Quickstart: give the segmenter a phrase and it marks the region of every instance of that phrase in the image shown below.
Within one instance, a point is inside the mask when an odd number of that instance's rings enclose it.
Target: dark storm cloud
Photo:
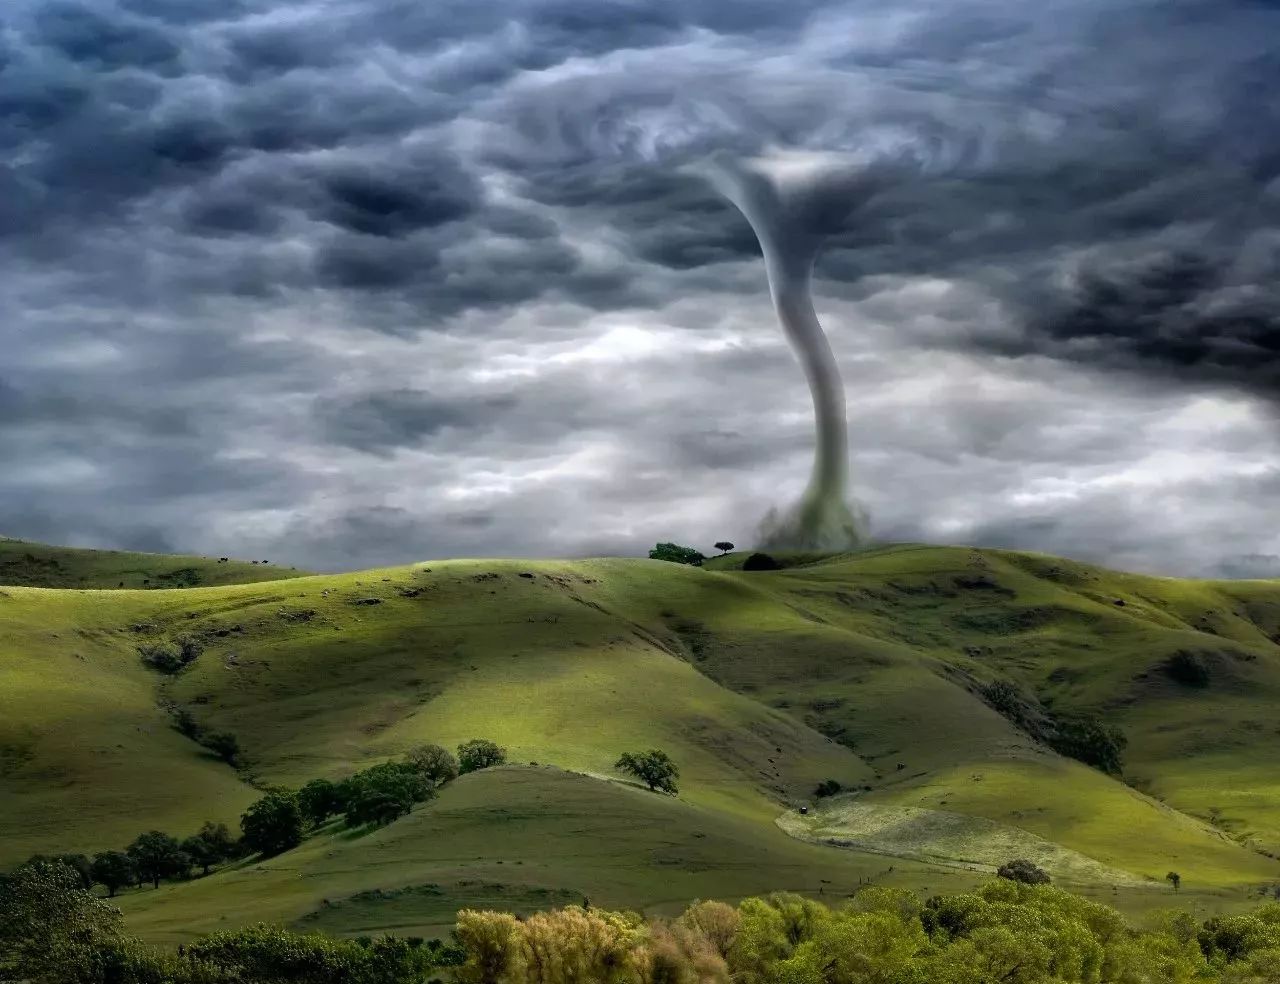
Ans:
[[[846,218],[843,201],[816,202],[816,215],[833,233],[818,263],[818,293],[848,378],[856,470],[883,534],[1039,547],[1183,570],[1261,570],[1280,542],[1246,542],[1274,489],[1241,478],[1275,456],[1270,430],[1277,380],[1280,185],[1280,12],[1273,3],[1051,1],[1046,4],[747,0],[316,0],[16,0],[0,16],[0,352],[0,531],[61,541],[257,553],[330,568],[453,553],[636,551],[655,538],[694,537],[724,516],[758,515],[803,468],[808,438],[802,382],[770,323],[754,235],[740,214],[680,167],[709,150],[839,152],[873,162],[886,176],[879,193]],[[1198,504],[1212,498],[1183,457],[1220,452],[1237,515]],[[1158,523],[1140,506],[1164,482],[1171,516]]]

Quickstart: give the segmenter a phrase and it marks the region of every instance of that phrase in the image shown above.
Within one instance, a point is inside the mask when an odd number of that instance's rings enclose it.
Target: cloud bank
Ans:
[[[88,545],[233,553],[328,569],[452,555],[637,553],[657,539],[749,541],[761,513],[802,491],[813,449],[807,390],[771,314],[757,242],[743,216],[682,166],[718,149],[745,156],[782,150],[851,155],[900,174],[850,215],[837,199],[814,204],[827,238],[814,274],[815,299],[846,383],[855,487],[876,537],[1017,546],[1167,573],[1280,576],[1280,539],[1269,522],[1280,473],[1276,420],[1280,350],[1280,8],[1269,2],[832,2],[573,0],[268,2],[264,0],[15,0],[0,18],[0,533]]]

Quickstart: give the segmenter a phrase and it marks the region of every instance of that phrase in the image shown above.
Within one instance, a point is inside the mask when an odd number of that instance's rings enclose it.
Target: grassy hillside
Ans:
[[[0,537],[0,586],[7,585],[58,588],[183,588],[269,581],[301,576],[302,572],[269,564],[265,562],[192,556],[65,548]]]
[[[1210,908],[1234,904],[1279,879],[1280,828],[1279,729],[1267,712],[1280,700],[1280,584],[1260,582],[1212,583],[1129,576],[1049,558],[998,551],[900,546],[835,557],[793,556],[784,571],[746,574],[733,554],[701,570],[646,560],[465,561],[181,590],[0,590],[0,864],[43,850],[99,850],[123,845],[144,828],[190,834],[204,818],[233,822],[262,786],[341,776],[425,742],[490,737],[507,746],[515,767],[462,779],[439,800],[375,834],[324,831],[286,856],[122,900],[139,933],[170,940],[235,920],[271,918],[347,932],[442,925],[461,903],[536,907],[580,892],[603,904],[661,906],[697,895],[733,897],[778,887],[840,892],[870,878],[949,888],[981,876],[1005,849],[1036,855],[1057,876],[1133,910],[1170,904],[1166,870],[1183,874],[1183,900]],[[1122,776],[1112,776],[1055,753],[1027,727],[990,707],[982,687],[998,680],[1016,688],[1037,715],[1089,714],[1120,727],[1128,739]],[[678,801],[630,788],[610,768],[622,750],[665,748],[683,770]],[[208,729],[233,732],[246,752],[236,771],[170,727],[179,707]],[[182,637],[199,643],[201,657],[175,678],[144,667],[137,647]],[[801,824],[795,811],[822,778],[836,778],[848,792]],[[1193,684],[1177,677],[1170,660],[1197,667]]]

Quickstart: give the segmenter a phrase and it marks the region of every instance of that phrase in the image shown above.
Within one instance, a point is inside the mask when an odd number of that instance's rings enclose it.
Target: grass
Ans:
[[[171,942],[211,928],[266,919],[353,933],[443,926],[456,906],[487,898],[520,909],[581,892],[600,905],[676,908],[694,896],[733,898],[778,887],[839,894],[870,878],[939,891],[983,876],[954,862],[992,865],[1013,849],[1052,860],[1063,876],[1133,912],[1171,904],[1166,870],[1183,874],[1181,902],[1209,910],[1232,907],[1279,879],[1280,794],[1274,771],[1280,735],[1269,713],[1280,698],[1280,583],[1189,581],[1133,576],[1025,553],[902,545],[831,557],[785,556],[781,572],[741,572],[742,552],[697,569],[647,560],[463,561],[172,590],[117,589],[100,554],[56,550],[57,569],[27,544],[26,579],[43,570],[56,588],[0,587],[0,865],[40,851],[119,848],[146,828],[189,834],[206,818],[232,823],[263,786],[345,775],[423,742],[493,737],[523,766],[464,778],[411,816],[375,833],[323,832],[280,858],[121,898],[136,931]],[[1110,777],[1051,752],[982,702],[979,686],[1006,679],[1056,713],[1092,713],[1120,726],[1129,738],[1124,777]],[[663,747],[682,767],[680,798],[660,797],[621,783],[611,767],[621,751]],[[171,708],[182,708],[207,729],[234,733],[245,753],[234,770],[171,728]],[[140,642],[193,637],[204,651],[190,668],[170,678],[141,665]],[[790,822],[825,777],[858,793],[843,818]],[[1162,668],[1177,651],[1193,651],[1209,670],[1207,687],[1181,685]],[[106,580],[109,590],[66,590],[66,584]],[[815,832],[854,848],[808,844]]]

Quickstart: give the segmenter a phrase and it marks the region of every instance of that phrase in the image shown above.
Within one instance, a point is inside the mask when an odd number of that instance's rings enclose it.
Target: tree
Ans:
[[[82,887],[86,889],[91,888],[94,882],[91,872],[91,862],[86,855],[78,853],[61,853],[52,855],[36,854],[27,860],[26,864],[32,864],[40,862],[61,863],[75,872],[80,879]]]
[[[1015,859],[999,867],[997,871],[998,877],[1012,881],[1030,885],[1043,884],[1049,884],[1051,879],[1048,873],[1027,859]]]
[[[722,555],[734,549],[734,543],[727,541],[719,541],[714,544],[715,549],[720,550]]]
[[[693,548],[668,542],[656,544],[655,548],[649,550],[649,558],[682,564],[698,566],[706,559],[702,553]]]
[[[82,972],[95,965],[98,950],[120,938],[120,912],[85,889],[79,872],[59,860],[39,860],[22,865],[10,876],[0,878],[0,979],[38,984],[60,984],[91,979]]]
[[[210,868],[220,860],[209,844],[196,834],[183,840],[180,845],[181,850],[190,858],[193,865],[201,868],[203,875],[208,876]]]
[[[347,807],[345,817],[347,825],[354,827],[372,823],[381,826],[392,822],[400,817],[408,814],[412,807],[412,800],[406,796],[374,788],[368,788],[357,794]]]
[[[338,785],[323,778],[310,781],[300,789],[297,796],[300,809],[307,822],[313,827],[323,824],[329,817],[342,812],[345,807]]]
[[[133,861],[127,853],[120,851],[109,851],[96,854],[90,866],[93,880],[107,888],[109,896],[114,897],[120,888],[132,884],[137,876]]]
[[[1127,744],[1127,738],[1119,728],[1107,725],[1096,719],[1082,716],[1054,718],[1055,733],[1048,742],[1057,752],[1114,775],[1122,773],[1122,753]]]
[[[266,857],[277,855],[298,845],[302,841],[304,826],[303,817],[295,794],[285,790],[274,790],[250,806],[241,818],[242,839],[247,848]]]
[[[833,796],[841,792],[843,787],[837,780],[831,779],[827,779],[818,784],[815,790],[814,794],[816,798],[821,798]]]
[[[162,879],[176,877],[189,871],[192,862],[190,857],[183,852],[179,843],[173,836],[154,830],[138,836],[126,850],[140,879],[151,881],[157,890]]]
[[[439,786],[455,779],[459,774],[460,768],[458,760],[445,748],[437,744],[423,744],[410,750],[405,757],[406,763],[415,769],[434,785]]]
[[[209,850],[220,860],[229,860],[237,856],[239,852],[239,845],[226,824],[221,822],[206,821],[197,835],[207,845]]]
[[[667,753],[657,749],[652,749],[646,752],[633,753],[629,752],[623,754],[615,764],[615,768],[633,775],[645,783],[651,791],[661,791],[674,794],[678,792],[676,781],[679,776],[679,770]]]
[[[1174,871],[1170,871],[1165,876],[1166,880],[1170,882],[1176,892],[1180,889],[1181,875]]]
[[[477,738],[458,745],[458,757],[460,772],[467,773],[502,764],[506,761],[506,750],[490,740]]]

